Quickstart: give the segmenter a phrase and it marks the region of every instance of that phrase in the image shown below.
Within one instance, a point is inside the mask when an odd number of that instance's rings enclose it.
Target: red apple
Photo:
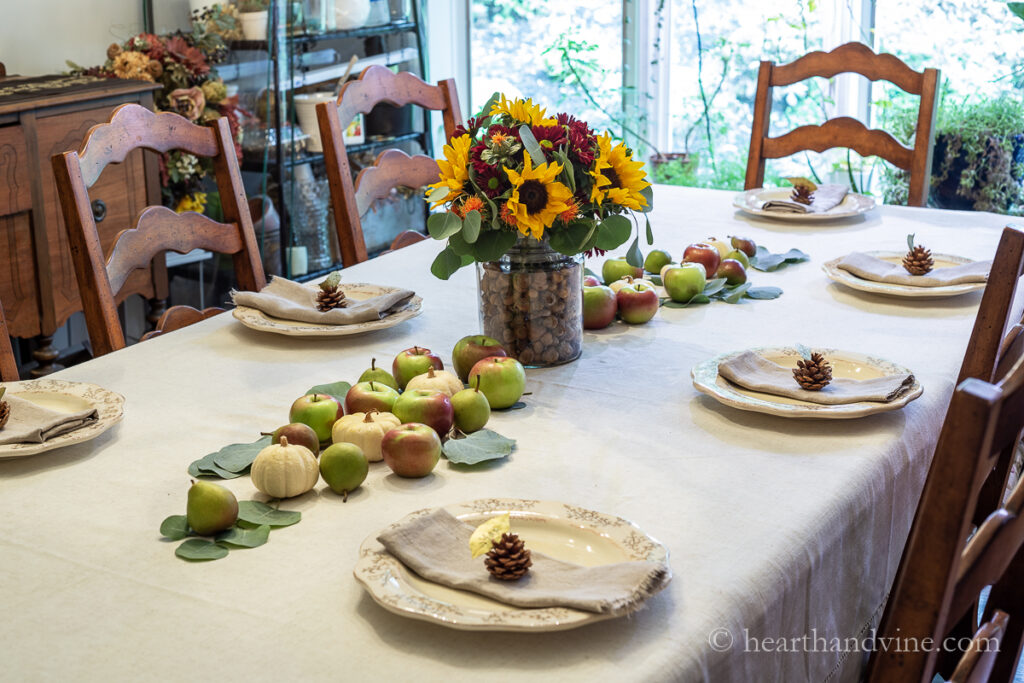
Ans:
[[[741,262],[735,259],[724,259],[715,274],[715,278],[726,278],[727,285],[733,286],[742,284],[746,282],[747,278],[746,270]]]
[[[616,295],[619,316],[624,322],[632,324],[640,324],[648,322],[657,312],[659,305],[659,298],[654,288],[641,282],[637,282],[620,288]]]
[[[590,275],[586,275],[583,280],[583,286],[599,286],[603,284],[597,277]]]
[[[324,394],[308,394],[294,401],[290,409],[289,418],[290,422],[300,422],[312,428],[320,442],[330,442],[332,429],[334,422],[344,416],[344,407],[338,400],[331,396]]]
[[[588,329],[603,329],[614,321],[617,309],[616,294],[607,286],[602,285],[598,286],[584,286],[583,291],[583,328]]]
[[[380,412],[391,412],[395,402],[399,398],[399,393],[391,387],[381,382],[371,381],[367,382],[360,382],[352,386],[345,396],[345,409],[348,414],[359,412],[367,413],[376,410]]]
[[[392,413],[402,422],[416,422],[423,423],[434,429],[439,435],[445,435],[450,431],[453,424],[454,414],[450,398],[441,391],[425,390],[409,390],[400,395],[393,408]]]
[[[687,262],[699,263],[703,265],[706,273],[716,273],[721,261],[721,255],[715,246],[704,243],[697,243],[689,245],[685,250],[682,261]]]
[[[487,398],[492,409],[500,409],[509,407],[516,403],[522,395],[525,389],[525,372],[523,366],[516,359],[501,357],[491,357],[479,361],[470,372],[469,384],[478,388]]]
[[[462,338],[456,344],[452,353],[453,364],[456,374],[462,382],[466,382],[470,371],[476,363],[484,358],[495,356],[508,356],[507,352],[497,339],[483,335],[471,335]]]
[[[393,374],[398,384],[399,389],[403,390],[410,379],[417,375],[426,373],[432,367],[437,370],[443,369],[443,362],[427,348],[415,346],[399,353],[393,361]]]
[[[294,422],[278,428],[271,434],[272,438],[272,443],[277,444],[281,442],[281,438],[284,436],[289,444],[300,445],[304,446],[310,450],[314,456],[318,456],[320,448],[320,441],[315,431],[309,425],[299,422]]]
[[[391,470],[398,476],[414,478],[424,477],[431,473],[438,462],[441,454],[441,441],[437,433],[428,425],[417,423],[406,423],[388,431],[382,439],[381,448],[384,461]]]

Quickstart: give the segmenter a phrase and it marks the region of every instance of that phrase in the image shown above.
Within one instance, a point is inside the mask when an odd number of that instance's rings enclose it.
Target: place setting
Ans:
[[[749,215],[802,222],[821,222],[861,215],[875,208],[876,202],[872,197],[850,191],[847,186],[839,184],[826,184],[818,185],[806,178],[787,178],[792,184],[791,188],[758,188],[747,190],[734,196],[733,206]]]
[[[300,283],[281,277],[273,277],[268,285],[258,292],[232,291],[231,296],[235,306],[232,313],[235,319],[251,329],[292,336],[333,337],[361,334],[393,327],[420,314],[423,300],[409,289],[363,283],[341,283],[341,273],[336,271],[317,283]]]

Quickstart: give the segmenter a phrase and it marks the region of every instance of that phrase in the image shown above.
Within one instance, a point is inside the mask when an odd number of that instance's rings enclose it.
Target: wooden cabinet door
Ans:
[[[19,125],[0,126],[0,297],[11,334],[17,336],[35,336],[41,332],[39,315],[31,213],[32,206],[31,177],[23,128]]]

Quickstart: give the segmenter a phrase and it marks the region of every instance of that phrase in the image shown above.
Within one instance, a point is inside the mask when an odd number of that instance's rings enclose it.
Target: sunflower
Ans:
[[[545,118],[545,110],[538,105],[533,104],[531,99],[525,99],[507,100],[504,95],[500,95],[500,100],[493,105],[490,112],[491,116],[503,115],[518,122],[530,125],[553,125],[557,122],[552,118]]]
[[[451,144],[443,146],[445,160],[438,160],[440,171],[440,181],[427,186],[433,190],[447,189],[447,195],[443,198],[433,202],[432,209],[452,201],[464,193],[464,187],[468,179],[469,150],[473,139],[467,134],[451,139]],[[433,193],[428,191],[428,197]]]
[[[640,210],[647,205],[647,200],[640,192],[651,184],[647,182],[642,162],[633,161],[630,150],[621,143],[612,147],[610,134],[606,133],[598,138],[599,155],[590,174],[594,179],[590,201],[598,204],[608,201],[632,210]]]
[[[562,183],[555,181],[555,177],[562,171],[562,165],[553,162],[542,164],[534,168],[529,153],[524,153],[524,164],[521,174],[506,167],[505,170],[513,189],[507,204],[509,212],[516,217],[516,226],[522,235],[531,234],[538,241],[542,238],[545,228],[550,227],[556,218],[569,209],[568,203],[573,198],[570,189]]]

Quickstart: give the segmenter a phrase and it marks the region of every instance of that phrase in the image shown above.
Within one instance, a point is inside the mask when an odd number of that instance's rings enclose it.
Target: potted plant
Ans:
[[[242,0],[238,6],[243,34],[246,40],[262,41],[267,39],[268,17],[268,8],[269,0]]]

